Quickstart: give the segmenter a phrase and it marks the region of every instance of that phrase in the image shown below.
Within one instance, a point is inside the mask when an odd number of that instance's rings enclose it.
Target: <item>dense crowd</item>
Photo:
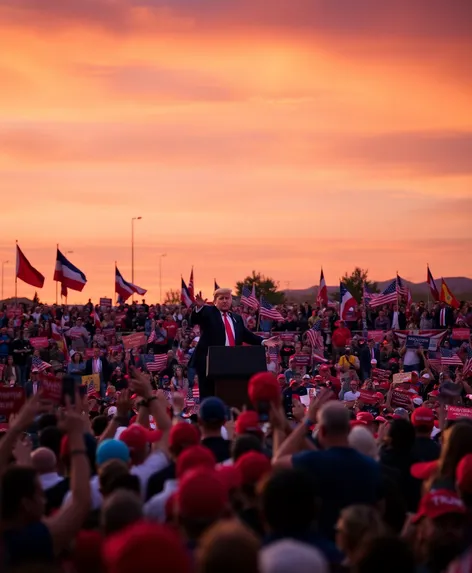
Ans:
[[[5,307],[0,313],[0,355],[4,387],[24,388],[29,400],[4,422],[0,441],[1,505],[0,565],[9,570],[131,573],[135,571],[220,573],[224,571],[258,573],[351,571],[359,572],[471,573],[472,447],[472,383],[471,306],[465,302],[457,312],[442,305],[415,304],[408,307],[357,308],[351,322],[340,321],[336,305],[323,309],[286,303],[278,308],[286,320],[276,324],[259,318],[256,311],[236,306],[250,330],[280,335],[280,347],[267,350],[268,371],[250,379],[248,404],[240,411],[211,396],[199,403],[197,375],[187,366],[200,337],[186,307],[134,304],[112,308],[96,307],[90,302],[82,307]],[[43,397],[42,378],[48,372],[63,380],[74,380],[76,389],[56,404]],[[407,331],[420,331],[436,342],[427,348],[408,345]],[[99,374],[101,388],[80,392],[83,375]],[[143,346],[126,348],[126,336],[133,332],[145,334]],[[159,369],[152,368],[158,356],[166,356]]]

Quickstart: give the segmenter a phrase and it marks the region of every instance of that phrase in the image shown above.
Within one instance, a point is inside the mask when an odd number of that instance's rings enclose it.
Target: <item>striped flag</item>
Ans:
[[[363,294],[364,302],[367,306],[369,304],[372,299],[374,295],[374,294],[370,292],[366,285],[366,283],[364,283],[363,288]]]
[[[94,322],[94,326],[97,328],[101,328],[101,322],[98,314],[96,310],[94,310],[92,314],[92,315]]]
[[[81,270],[76,267],[57,249],[55,270],[53,280],[62,283],[62,285],[73,290],[82,291],[87,281],[85,274]]]
[[[165,354],[158,354],[154,355],[154,360],[155,361],[146,363],[146,366],[149,372],[160,372],[166,368],[167,364],[167,355]]]
[[[439,301],[440,295],[433,277],[431,272],[428,265],[427,268],[427,281],[430,289],[431,295],[434,301]]]
[[[373,294],[370,302],[370,307],[376,307],[388,304],[397,302],[398,297],[397,290],[397,281],[395,278],[384,290],[381,294]]]
[[[218,290],[220,287],[217,282],[215,278],[214,280],[214,291]]]
[[[282,314],[272,305],[268,302],[261,296],[260,312],[260,316],[274,321],[281,322],[285,320]]]
[[[149,337],[148,338],[147,343],[150,344],[156,341],[157,338],[155,328],[153,328],[151,332]]]
[[[400,276],[399,276],[397,272],[397,291],[399,295],[404,297],[407,298],[408,296],[408,288],[404,283]]]
[[[320,280],[316,302],[317,306],[322,307],[326,307],[328,304],[328,295],[326,281],[325,281],[323,269],[321,268]]]
[[[322,320],[318,320],[314,323],[313,327],[306,332],[306,336],[311,345],[313,350],[318,349],[322,350],[324,347],[324,342],[321,333]]]
[[[38,369],[39,372],[42,372],[46,370],[52,366],[48,363],[36,356],[32,356],[32,368]]]
[[[440,351],[441,355],[441,359],[442,365],[453,366],[461,366],[463,365],[462,361],[455,351],[451,349],[445,348],[441,348]]]
[[[135,294],[142,296],[146,294],[146,290],[125,280],[115,264],[115,291],[119,296],[122,301],[126,301],[129,297]]]
[[[187,286],[182,277],[181,279],[181,301],[188,309],[191,305],[192,307],[193,302],[191,297]]]
[[[188,286],[188,292],[190,297],[193,303],[195,301],[194,290],[194,274],[193,267],[192,267],[189,281]]]
[[[240,302],[250,308],[255,309],[259,308],[259,303],[257,299],[255,289],[254,283],[251,291],[247,286],[243,286],[242,291]]]
[[[463,369],[463,375],[466,377],[472,376],[472,349],[471,347],[467,347],[467,357],[464,364]]]
[[[429,351],[428,354],[428,360],[429,364],[433,370],[438,371],[440,371],[442,364],[441,357],[441,353],[438,351]]]

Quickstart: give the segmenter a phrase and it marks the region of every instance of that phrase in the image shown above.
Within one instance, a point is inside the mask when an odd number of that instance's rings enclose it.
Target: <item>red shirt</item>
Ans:
[[[167,337],[170,339],[174,339],[176,336],[178,328],[178,324],[174,320],[168,321],[167,320],[163,322],[163,327],[167,332]]]
[[[346,327],[339,327],[333,332],[332,339],[332,344],[337,347],[342,347],[346,346],[351,338],[351,331]]]

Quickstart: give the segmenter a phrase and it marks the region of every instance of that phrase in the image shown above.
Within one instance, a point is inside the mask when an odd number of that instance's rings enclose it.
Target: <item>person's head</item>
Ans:
[[[348,436],[350,432],[350,421],[349,412],[341,402],[331,401],[324,405],[319,412],[318,417],[319,427],[318,438],[323,447],[327,448],[334,444],[342,444],[347,445],[348,441]]]
[[[212,433],[221,433],[221,427],[226,423],[226,408],[224,403],[219,397],[208,397],[201,402],[199,412],[199,423],[203,433],[205,434]]]
[[[359,452],[377,461],[379,454],[377,443],[371,431],[368,430],[367,427],[361,426],[354,426],[350,432],[348,439],[350,446]]]
[[[437,469],[430,482],[426,486],[431,486],[434,480],[438,478],[455,478],[456,470],[458,464],[465,455],[472,453],[472,423],[466,419],[456,422],[454,425],[443,432],[443,442],[440,457],[438,463]]]
[[[93,349],[93,357],[94,359],[98,359],[100,356],[100,348],[96,347],[94,348]]]
[[[411,422],[415,430],[417,436],[430,437],[434,424],[435,419],[433,409],[421,406],[420,405],[413,413],[411,417]]]
[[[82,360],[82,356],[80,352],[76,351],[77,352],[74,352],[72,359],[75,364],[77,364],[81,362]]]
[[[7,359],[7,366],[13,366],[14,362],[13,360],[13,356],[9,355]]]
[[[96,451],[96,464],[99,469],[107,463],[111,461],[120,461],[128,466],[130,462],[130,450],[124,442],[114,439],[106,439],[106,440],[101,441]]]
[[[173,425],[169,434],[169,450],[172,456],[176,458],[185,450],[190,447],[198,445],[200,441],[200,435],[196,426],[183,422]]]
[[[60,458],[61,448],[61,443],[63,435],[60,429],[56,426],[48,425],[43,429],[39,431],[39,446],[46,448],[50,450],[55,454],[56,458]]]
[[[259,558],[260,568],[260,573],[285,573],[290,570],[296,573],[329,573],[329,566],[323,554],[316,548],[310,545],[291,539],[284,539],[271,544],[261,550]]]
[[[226,312],[230,310],[232,305],[232,298],[231,289],[225,288],[220,288],[215,291],[214,296],[214,305],[222,312]]]
[[[44,474],[55,472],[57,468],[57,460],[56,456],[53,451],[44,447],[40,447],[32,452],[31,457],[32,467],[37,471],[39,475]]]
[[[239,521],[235,520],[226,520],[216,524],[208,529],[200,539],[197,554],[197,565],[199,573],[259,573],[258,560],[258,553],[260,546],[260,542],[254,533]]]
[[[336,527],[336,544],[341,551],[347,556],[351,565],[355,564],[355,557],[359,550],[368,538],[374,536],[380,536],[386,534],[386,528],[377,509],[371,506],[359,505],[353,505],[342,510],[338,519]]]
[[[261,488],[261,506],[264,523],[269,533],[286,537],[307,531],[315,520],[317,508],[315,497],[323,493],[316,490],[315,483],[310,475],[303,470],[293,469],[282,469],[274,472],[265,480]]]
[[[32,468],[17,466],[11,466],[5,472],[1,480],[0,495],[1,502],[0,504],[2,521],[7,522],[13,522],[23,525],[39,521],[44,514],[46,502],[43,490],[36,470]]]
[[[178,380],[179,379],[183,378],[183,370],[182,366],[176,366],[175,371],[175,376]]]
[[[101,509],[100,524],[102,532],[106,536],[118,532],[143,518],[143,508],[139,493],[123,489],[118,489],[105,498]]]
[[[93,419],[92,424],[92,429],[95,437],[98,437],[102,435],[106,428],[108,424],[108,420],[107,416],[103,415],[98,415]]]
[[[386,438],[386,442],[392,450],[396,451],[408,457],[415,440],[415,432],[413,426],[408,420],[402,419],[394,419],[389,425]]]
[[[120,440],[128,446],[133,464],[138,465],[144,462],[150,451],[150,445],[159,441],[162,437],[162,433],[158,430],[149,430],[138,424],[132,424],[121,433]]]
[[[232,443],[231,450],[231,457],[235,463],[242,455],[248,452],[253,451],[260,453],[262,453],[262,443],[261,439],[257,436],[253,434],[243,434],[236,437]]]

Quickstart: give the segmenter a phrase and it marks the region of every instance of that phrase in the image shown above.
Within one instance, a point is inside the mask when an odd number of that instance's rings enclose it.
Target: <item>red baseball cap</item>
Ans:
[[[200,435],[198,429],[193,425],[185,422],[181,422],[174,425],[171,429],[169,435],[169,447],[174,449],[177,448],[183,449],[189,446],[193,446],[199,444],[200,440]]]
[[[411,420],[412,425],[417,427],[422,426],[430,427],[432,429],[434,425],[435,418],[432,409],[425,407],[419,407],[412,413]]]
[[[241,471],[242,477],[242,482],[244,485],[249,484],[255,484],[263,477],[270,472],[272,468],[270,460],[262,453],[254,451],[250,451],[242,455],[234,465]]]
[[[180,479],[184,474],[190,470],[201,466],[214,469],[216,462],[216,458],[211,450],[201,445],[196,445],[187,448],[178,456],[176,464],[176,477]]]
[[[374,421],[374,416],[369,412],[359,412],[356,417],[356,420],[365,422],[367,424],[373,423]]]
[[[251,377],[248,387],[248,394],[252,404],[255,405],[259,402],[266,402],[277,403],[280,399],[280,387],[275,375],[269,372],[260,372]]]
[[[148,444],[158,442],[162,437],[162,432],[159,430],[150,430],[145,428],[139,424],[132,424],[121,433],[120,440],[124,442],[128,446],[131,451],[142,449]]]
[[[212,520],[217,519],[222,516],[229,503],[228,489],[224,481],[214,469],[200,467],[188,471],[183,478],[179,480],[178,501],[178,512],[180,516],[194,520]]]
[[[242,475],[241,470],[237,467],[233,465],[226,465],[228,466],[221,465],[216,468],[219,476],[223,481],[227,488],[229,493],[232,490],[240,488],[242,484]]]
[[[257,412],[248,410],[241,413],[236,420],[235,429],[236,434],[243,434],[249,432],[255,433],[262,434],[259,419]]]
[[[466,508],[462,500],[455,492],[444,489],[438,489],[430,492],[421,499],[417,514],[412,518],[412,522],[416,523],[424,517],[434,519],[444,515],[453,513],[458,514],[466,514]]]
[[[438,466],[438,460],[427,462],[420,462],[412,464],[410,471],[411,474],[414,478],[422,480],[429,479],[434,473]]]
[[[456,483],[458,488],[461,492],[468,493],[472,493],[472,454],[466,454],[460,461],[456,469]]]
[[[137,571],[153,571],[156,566],[156,555],[159,555],[159,573],[191,573],[192,569],[189,555],[179,534],[167,526],[155,523],[140,521],[107,538],[104,544],[103,557],[107,573],[133,573]]]

